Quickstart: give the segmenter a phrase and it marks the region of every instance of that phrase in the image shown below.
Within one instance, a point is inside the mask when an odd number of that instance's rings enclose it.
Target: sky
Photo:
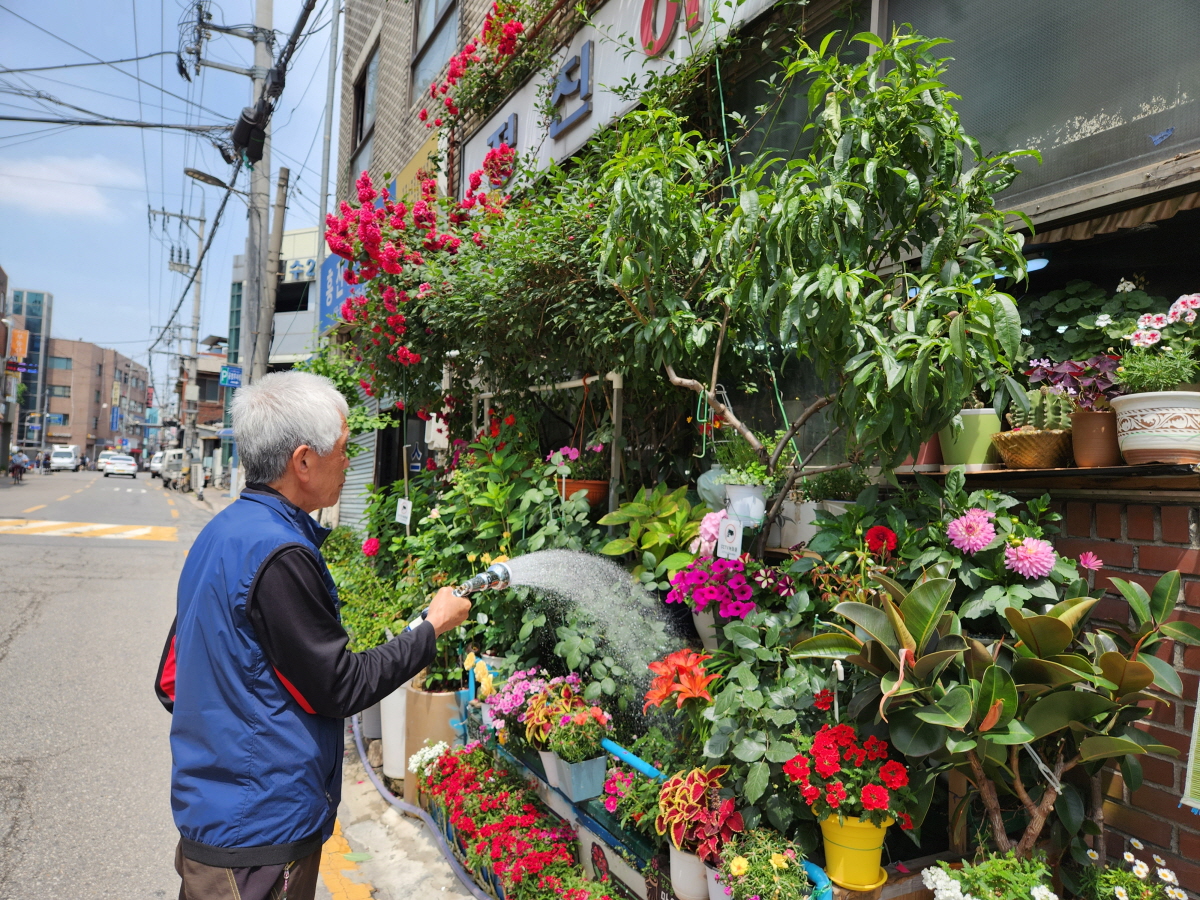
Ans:
[[[195,260],[198,240],[175,220],[149,219],[148,207],[207,217],[209,232],[223,192],[184,176],[187,166],[227,179],[231,168],[204,137],[183,132],[122,127],[78,127],[0,120],[0,266],[9,274],[9,288],[47,291],[54,294],[53,337],[93,341],[149,365],[159,392],[168,386],[168,356],[145,352],[183,294],[187,276],[168,271],[172,248],[186,248]],[[0,116],[91,117],[61,104],[69,104],[105,116],[156,123],[228,124],[252,101],[249,77],[205,67],[188,82],[177,73],[174,53],[181,44],[181,19],[195,16],[195,2],[136,0],[89,3],[73,0],[0,0]],[[319,0],[306,28],[311,31],[294,58],[272,121],[271,198],[279,165],[292,170],[286,229],[317,226],[332,0]],[[229,202],[204,264],[201,335],[227,335],[232,259],[244,249],[247,210],[236,194]],[[249,67],[254,45],[241,38],[214,33],[204,46],[204,58]],[[207,3],[214,23],[243,26],[254,21],[254,0],[227,0]],[[279,51],[299,16],[302,0],[276,0],[273,13]],[[19,72],[9,70],[125,59],[163,52],[169,53],[128,63]],[[188,290],[179,318],[190,328],[192,297]],[[330,183],[336,171],[336,127]],[[248,173],[242,174],[237,187],[248,189]]]

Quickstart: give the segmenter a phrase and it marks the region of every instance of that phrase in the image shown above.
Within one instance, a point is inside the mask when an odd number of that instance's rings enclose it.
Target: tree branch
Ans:
[[[1104,823],[1105,819],[1103,805],[1104,800],[1102,779],[1104,770],[1102,767],[1095,775],[1091,776],[1091,801],[1092,805],[1091,820],[1098,828],[1098,833],[1093,842],[1093,848],[1099,855],[1096,865],[1101,869],[1105,868],[1107,862],[1106,845],[1104,838]]]
[[[676,374],[672,365],[665,363],[665,371],[671,384],[694,391],[705,395],[714,412],[732,427],[762,456],[765,452],[761,443],[751,430],[737,418],[731,409],[719,400],[714,392],[695,379],[683,378]]]
[[[1002,813],[994,784],[984,771],[982,763],[974,750],[969,750],[966,756],[971,767],[976,787],[984,804],[994,839],[998,852],[1005,853],[1014,848],[1014,843],[1009,839],[1004,824]]]
[[[835,399],[835,395],[827,395],[827,396],[819,398],[807,407],[790,427],[786,434],[778,443],[768,463],[768,471],[773,474],[786,445],[798,432],[809,419]]]
[[[724,304],[724,314],[714,351],[714,356],[711,375],[709,384],[711,392],[715,393],[715,389],[717,384],[720,360],[730,314],[730,307]]]

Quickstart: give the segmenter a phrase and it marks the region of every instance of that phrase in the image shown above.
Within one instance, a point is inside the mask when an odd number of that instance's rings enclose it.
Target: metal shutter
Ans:
[[[366,448],[351,459],[345,483],[342,489],[338,524],[347,526],[361,532],[366,530],[365,511],[369,487],[374,483],[377,432],[371,431],[351,439],[351,443]],[[360,400],[374,414],[378,414],[379,404],[377,400],[366,396],[360,389]]]

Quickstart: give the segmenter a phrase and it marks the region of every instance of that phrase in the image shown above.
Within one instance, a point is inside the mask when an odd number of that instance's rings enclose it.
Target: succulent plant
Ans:
[[[1070,397],[1064,393],[1055,392],[1051,388],[1043,386],[1039,389],[1028,391],[1027,396],[1029,407],[1027,411],[1017,407],[1009,415],[1010,421],[1014,428],[1029,428],[1039,430],[1071,430],[1070,416],[1074,409],[1074,405]]]

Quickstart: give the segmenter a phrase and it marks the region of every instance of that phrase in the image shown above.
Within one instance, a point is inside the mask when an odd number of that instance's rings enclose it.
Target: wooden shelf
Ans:
[[[1149,464],[1133,466],[1120,466],[1088,469],[1072,468],[1030,469],[998,469],[966,473],[967,485],[973,489],[990,487],[1029,490],[1176,491],[1200,491],[1200,465],[1188,464]],[[945,467],[940,473],[923,473],[940,481],[950,469]],[[903,479],[915,477],[910,475],[898,475]]]

